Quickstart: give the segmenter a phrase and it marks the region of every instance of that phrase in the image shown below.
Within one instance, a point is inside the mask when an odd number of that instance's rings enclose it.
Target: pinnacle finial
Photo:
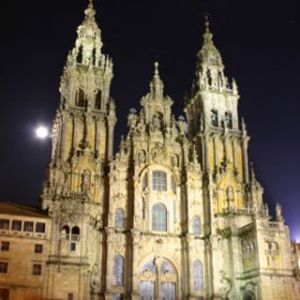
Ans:
[[[93,0],[88,0],[89,2],[88,7],[85,11],[85,13],[88,18],[93,18],[95,15],[96,14],[93,3]]]
[[[155,77],[159,76],[159,63],[156,61],[154,64],[154,73]]]
[[[154,75],[152,80],[150,84],[150,87],[151,91],[155,98],[162,98],[163,96],[163,83],[160,77],[159,70],[159,63],[156,61],[154,64]]]
[[[208,13],[207,15],[206,13],[204,17],[205,21],[205,32],[210,32],[210,25]]]
[[[253,183],[254,182],[256,181],[256,177],[254,169],[254,165],[252,161],[250,164],[251,179]]]
[[[213,35],[210,30],[210,24],[208,14],[205,14],[204,17],[204,21],[205,31],[203,36],[205,41],[208,42],[206,41],[211,41],[213,37]]]

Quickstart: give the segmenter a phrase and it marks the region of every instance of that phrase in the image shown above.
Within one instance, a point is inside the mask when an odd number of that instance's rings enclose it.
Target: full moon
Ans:
[[[44,139],[48,137],[49,135],[49,131],[47,127],[43,126],[40,126],[36,128],[35,133],[37,137],[37,138],[42,139]]]

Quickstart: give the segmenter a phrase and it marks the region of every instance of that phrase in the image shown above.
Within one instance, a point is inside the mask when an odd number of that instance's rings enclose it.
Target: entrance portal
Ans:
[[[171,262],[164,258],[153,258],[143,265],[141,270],[139,292],[141,300],[154,300],[158,299],[163,300],[176,300],[176,292],[177,274],[175,268]]]

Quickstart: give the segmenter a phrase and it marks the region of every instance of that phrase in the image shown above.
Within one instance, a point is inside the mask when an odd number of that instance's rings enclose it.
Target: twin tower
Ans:
[[[102,52],[101,32],[95,20],[95,11],[91,2],[85,12],[85,19],[78,28],[75,46],[69,53],[60,86],[61,99],[54,123],[52,135],[52,153],[41,197],[43,209],[48,211],[52,224],[44,286],[44,299],[92,300],[105,299],[141,299],[145,300],[162,299],[168,300],[183,299],[238,299],[249,300],[300,299],[298,283],[294,274],[288,229],[285,225],[279,204],[276,210],[276,221],[270,222],[269,211],[262,198],[263,190],[249,166],[247,149],[249,139],[244,122],[240,122],[238,111],[239,94],[235,81],[230,81],[224,74],[224,67],[221,56],[214,44],[207,19],[202,47],[197,56],[196,74],[190,96],[185,107],[186,119],[172,115],[172,99],[165,94],[157,63],[148,93],[141,99],[139,111],[131,110],[128,116],[128,134],[120,143],[119,151],[113,155],[114,130],[117,106],[110,94],[113,71],[113,61]]]

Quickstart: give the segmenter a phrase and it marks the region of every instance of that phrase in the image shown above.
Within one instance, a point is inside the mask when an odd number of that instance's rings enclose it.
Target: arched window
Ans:
[[[143,266],[140,273],[139,294],[139,299],[144,300],[151,300],[158,299],[173,300],[177,299],[176,294],[176,287],[177,273],[175,268],[172,263],[167,260],[162,258],[158,260],[155,258],[149,261],[145,264]]]
[[[79,241],[80,234],[80,230],[78,226],[74,226],[72,229],[71,233],[71,237],[72,241]]]
[[[102,96],[102,92],[99,90],[96,91],[95,102],[95,109],[100,110],[101,110],[101,104]]]
[[[200,260],[195,260],[193,264],[193,276],[194,286],[194,290],[201,290],[203,287],[203,268],[202,264]]]
[[[207,70],[207,77],[209,86],[213,85],[212,84],[212,78],[210,70]]]
[[[227,127],[231,129],[233,128],[232,115],[232,113],[230,112],[225,112],[225,121],[226,127]]]
[[[86,100],[86,96],[84,91],[82,90],[84,89],[78,89],[76,93],[75,105],[79,107],[85,107]]]
[[[167,231],[167,210],[163,204],[159,203],[157,204],[155,204],[152,209],[152,228],[154,231],[165,232]]]
[[[200,235],[201,233],[201,221],[200,216],[197,215],[193,217],[193,221],[192,226],[193,224],[192,228],[193,226],[193,234]]]
[[[61,230],[61,238],[63,239],[67,239],[68,241],[70,233],[70,229],[68,225],[64,225]]]
[[[118,208],[115,213],[115,227],[119,229],[123,229],[125,226],[125,214],[123,209],[122,208]]]
[[[166,260],[164,260],[160,267],[160,272],[161,274],[172,273],[176,273],[174,266],[168,261]]]
[[[81,45],[79,48],[77,59],[78,64],[79,63],[82,63],[82,57],[83,55],[82,54],[83,50]]]
[[[80,230],[78,226],[74,226],[72,229],[72,236],[73,234],[76,235],[80,235]]]
[[[123,286],[124,284],[124,258],[120,255],[118,255],[114,257],[113,272],[113,285],[116,286]]]
[[[217,127],[219,126],[218,113],[216,110],[211,110],[211,122],[212,126]]]
[[[152,176],[153,190],[156,191],[166,191],[167,189],[167,173],[163,171],[153,171]]]

